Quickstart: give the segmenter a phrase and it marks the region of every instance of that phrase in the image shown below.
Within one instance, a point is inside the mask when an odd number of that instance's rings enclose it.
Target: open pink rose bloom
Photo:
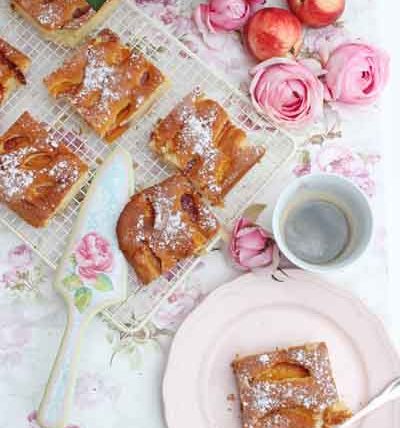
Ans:
[[[276,266],[279,261],[279,252],[276,244],[271,235],[259,226],[254,224],[245,218],[241,218],[236,223],[231,237],[230,250],[231,257],[238,266],[247,270],[270,266]]]
[[[324,90],[323,85],[313,71],[296,61],[288,58],[275,58],[265,61],[256,66],[251,72],[253,79],[250,86],[250,93],[253,104],[258,111],[263,114],[267,114],[278,122],[288,125],[299,125],[311,122],[322,115]]]
[[[382,50],[370,45],[359,43],[348,43],[340,46],[333,51],[325,67],[327,72],[325,79],[326,90],[327,99],[337,101],[348,104],[371,104],[379,97],[388,80],[389,74],[389,56]]]
[[[78,245],[75,251],[75,257],[78,268],[78,272],[81,277],[88,280],[96,280],[97,274],[111,271],[113,263],[113,253],[110,244],[102,237],[96,233],[92,232],[84,236]]]

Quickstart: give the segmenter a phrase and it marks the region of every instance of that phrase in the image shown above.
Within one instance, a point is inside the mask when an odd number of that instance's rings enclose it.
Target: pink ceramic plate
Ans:
[[[379,320],[354,296],[336,287],[326,284],[313,275],[294,270],[290,279],[281,284],[266,278],[249,274],[216,290],[185,321],[178,332],[173,343],[164,380],[163,391],[166,418],[169,428],[241,428],[237,390],[230,365],[236,354],[246,355],[314,341],[324,341],[328,344],[339,393],[355,412],[400,372],[400,360]],[[373,414],[358,427],[364,428],[398,428],[400,424],[400,403],[392,403]],[[235,401],[227,400],[230,394],[235,394]]]

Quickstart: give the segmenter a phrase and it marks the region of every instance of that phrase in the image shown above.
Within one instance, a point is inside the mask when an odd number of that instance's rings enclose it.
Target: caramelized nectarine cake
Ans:
[[[97,11],[85,0],[11,0],[11,4],[14,9],[34,26],[46,39],[69,46],[74,46],[80,42],[86,35],[100,24],[114,9],[118,4],[120,0],[106,0],[99,10]]]
[[[179,261],[200,252],[213,237],[218,233],[219,227],[217,220],[210,210],[203,202],[188,180],[180,173],[169,178],[163,182],[134,195],[123,211],[118,221],[117,232],[120,247],[122,251],[142,282],[147,284],[175,267]]]
[[[18,86],[27,84],[25,75],[31,63],[30,59],[24,54],[12,46],[7,42],[0,38],[0,105],[4,103],[10,95]]]
[[[342,423],[351,416],[351,411],[339,399],[331,368],[327,347],[325,343],[315,343],[237,359],[232,364],[233,369],[236,376],[240,394],[243,428],[329,428]]]
[[[140,54],[121,42],[118,36],[110,30],[104,29],[96,37],[91,39],[81,46],[71,58],[65,61],[63,65],[45,79],[45,83],[52,96],[67,98],[87,123],[96,133],[110,142],[114,140],[128,129],[130,121],[143,115],[168,86],[168,80],[157,68]]]
[[[234,125],[230,120],[227,113],[217,102],[207,98],[197,90],[188,96],[170,112],[168,116],[159,123],[153,133],[151,145],[153,149],[165,159],[177,167],[191,180],[198,190],[202,194],[214,205],[222,204],[224,197],[231,189],[261,158],[266,150],[262,147],[248,145],[245,132]]]
[[[0,201],[4,202],[9,208],[34,227],[44,227],[51,218],[67,204],[80,188],[87,176],[88,166],[64,144],[55,137],[53,132],[44,125],[35,120],[29,113],[25,111],[0,139]]]

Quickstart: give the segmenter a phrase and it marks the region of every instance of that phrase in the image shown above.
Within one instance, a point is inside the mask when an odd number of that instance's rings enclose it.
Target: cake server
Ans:
[[[63,428],[71,406],[79,357],[79,349],[86,326],[94,316],[107,307],[122,301],[126,298],[127,282],[127,267],[126,262],[119,248],[115,230],[117,221],[121,212],[133,192],[133,170],[131,157],[125,150],[117,148],[100,167],[83,203],[64,255],[61,260],[56,274],[55,287],[64,299],[68,310],[68,319],[65,331],[38,413],[38,422],[44,428]]]
[[[369,402],[369,404],[357,413],[350,419],[340,426],[340,428],[348,428],[353,427],[356,422],[358,422],[374,411],[378,409],[382,406],[390,402],[400,398],[400,377],[394,380],[380,393]]]

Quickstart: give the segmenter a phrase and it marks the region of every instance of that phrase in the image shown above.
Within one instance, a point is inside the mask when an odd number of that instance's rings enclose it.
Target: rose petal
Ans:
[[[260,234],[258,230],[254,230],[253,232],[237,239],[237,246],[242,249],[244,248],[253,250],[260,251],[264,249],[266,242],[266,238]]]
[[[266,251],[258,254],[253,257],[252,257],[245,259],[241,259],[241,263],[242,265],[251,269],[264,266],[270,265],[272,262],[272,251],[268,250]]]

